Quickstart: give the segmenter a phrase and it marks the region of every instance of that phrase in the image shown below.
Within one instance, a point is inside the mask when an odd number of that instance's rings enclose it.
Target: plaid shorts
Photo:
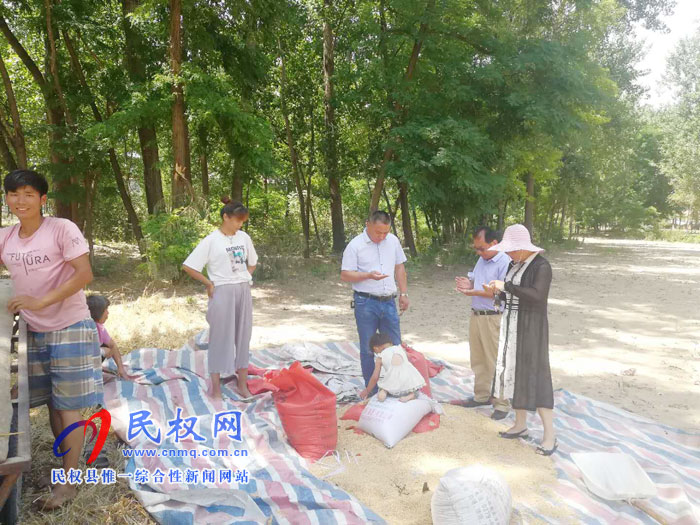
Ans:
[[[74,410],[91,407],[103,403],[103,389],[101,359],[98,335],[95,323],[92,319],[86,319],[63,329],[49,332],[39,332],[27,331],[27,345],[29,372],[30,406],[34,407],[49,403],[57,410]]]

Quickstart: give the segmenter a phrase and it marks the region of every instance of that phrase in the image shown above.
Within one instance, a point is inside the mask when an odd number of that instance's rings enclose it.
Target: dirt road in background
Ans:
[[[551,361],[555,386],[608,402],[667,424],[689,430],[700,431],[700,245],[653,242],[587,239],[582,246],[573,250],[546,254],[553,266],[553,280],[549,305]],[[281,288],[269,285],[256,288],[255,321],[252,344],[255,349],[295,341],[357,340],[348,285],[328,280],[314,283],[292,282]],[[453,362],[468,364],[469,354],[467,338],[470,300],[454,291],[454,277],[468,272],[467,266],[423,270],[411,276],[409,287],[411,309],[401,317],[403,338],[418,350]]]
[[[544,254],[550,259],[554,273],[549,305],[551,357],[555,387],[596,398],[673,426],[699,432],[700,426],[700,245],[653,242],[588,239],[577,249]],[[339,282],[337,274],[255,284],[253,350],[296,341],[340,341],[357,339],[349,285]],[[454,276],[467,274],[469,267],[433,267],[410,272],[409,289],[411,309],[401,317],[403,338],[419,351],[468,366],[469,357],[467,338],[470,300],[454,291]],[[193,333],[205,326],[206,296],[199,288],[147,294],[136,300],[121,300],[105,288],[113,300],[108,328],[124,350],[142,346],[177,348]]]

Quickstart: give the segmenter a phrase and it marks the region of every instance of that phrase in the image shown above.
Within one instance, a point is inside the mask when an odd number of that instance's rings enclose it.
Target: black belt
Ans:
[[[395,294],[384,296],[379,296],[363,292],[355,291],[354,293],[362,297],[364,297],[377,300],[381,302],[392,301],[394,300],[396,296]]]
[[[473,314],[476,315],[501,315],[502,312],[499,309],[498,311],[494,310],[480,310],[472,309]]]

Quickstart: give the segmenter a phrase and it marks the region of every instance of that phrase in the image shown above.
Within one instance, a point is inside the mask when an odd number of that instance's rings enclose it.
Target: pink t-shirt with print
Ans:
[[[108,346],[113,342],[109,334],[103,324],[96,322],[96,325],[98,333],[100,346]]]
[[[75,271],[68,262],[90,251],[85,239],[77,226],[72,222],[66,219],[46,217],[33,235],[23,239],[19,237],[20,224],[0,229],[0,258],[9,271],[13,282],[15,295],[26,295],[39,298],[69,280]],[[37,311],[20,310],[21,315],[26,321],[32,331],[45,332],[60,330],[90,317],[84,293],[81,289],[75,294],[63,300]]]

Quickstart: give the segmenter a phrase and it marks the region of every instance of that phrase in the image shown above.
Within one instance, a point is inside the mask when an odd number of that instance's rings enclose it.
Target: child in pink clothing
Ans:
[[[116,344],[111,338],[104,325],[109,316],[109,309],[110,302],[108,298],[102,295],[92,294],[86,298],[91,317],[95,322],[97,328],[102,357],[102,360],[110,358],[113,358],[117,366],[117,375],[124,379],[130,379],[129,375],[125,371],[119,350]]]

